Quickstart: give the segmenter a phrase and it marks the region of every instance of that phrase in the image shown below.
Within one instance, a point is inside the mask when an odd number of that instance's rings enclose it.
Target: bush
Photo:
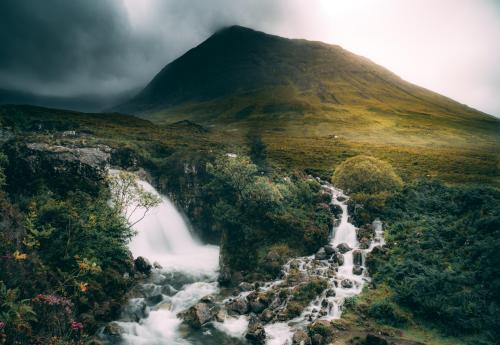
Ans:
[[[387,247],[383,250],[378,250],[368,257],[368,266],[376,284],[387,284],[393,292],[395,302],[411,310],[413,314],[427,321],[434,322],[446,333],[460,334],[481,332],[490,334],[492,338],[498,337],[500,328],[500,298],[498,292],[500,288],[500,264],[498,252],[500,245],[500,215],[498,207],[500,196],[497,190],[477,187],[448,187],[438,182],[420,181],[405,188],[388,199],[383,217],[386,224]],[[372,311],[380,314],[391,313],[387,306],[380,306]]]
[[[336,167],[332,179],[334,185],[342,189],[347,193],[363,193],[376,194],[384,192],[391,192],[400,189],[403,184],[401,179],[394,171],[391,164],[370,156],[359,155],[348,159]]]
[[[223,260],[231,269],[261,274],[271,278],[269,275],[279,272],[278,265],[282,264],[279,260],[268,264],[261,262],[267,254],[262,249],[285,243],[288,249],[299,254],[309,254],[317,250],[317,248],[327,242],[331,223],[330,210],[317,207],[317,200],[321,191],[317,182],[312,182],[301,176],[267,176],[260,173],[255,165],[246,156],[231,156],[225,155],[217,158],[214,162],[207,165],[210,182],[204,189],[204,203],[216,229],[222,233],[221,250]]]
[[[368,311],[368,315],[372,317],[382,324],[385,324],[398,327],[404,325],[408,322],[408,318],[405,314],[401,312],[395,304],[387,301],[379,301],[370,305]]]

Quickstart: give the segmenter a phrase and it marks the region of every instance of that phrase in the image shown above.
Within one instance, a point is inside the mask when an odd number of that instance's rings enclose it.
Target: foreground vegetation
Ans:
[[[137,171],[146,170],[145,176],[182,207],[203,239],[215,243],[222,241],[223,260],[229,269],[228,281],[267,279],[277,274],[283,262],[290,256],[310,254],[329,237],[330,217],[318,184],[308,173],[325,179],[369,154],[369,172],[383,160],[381,172],[369,186],[386,187],[370,191],[365,185],[348,187],[355,177],[346,173],[347,187],[352,189],[351,213],[359,226],[378,217],[386,223],[387,248],[373,253],[368,261],[374,280],[374,289],[368,289],[359,299],[351,301],[345,327],[364,327],[438,344],[457,343],[449,336],[455,336],[470,344],[495,343],[498,326],[498,261],[494,255],[498,242],[498,156],[491,145],[420,147],[402,142],[392,146],[377,140],[369,144],[340,137],[288,135],[275,131],[243,126],[232,128],[206,128],[189,121],[161,127],[130,116],[114,114],[85,114],[31,107],[0,106],[2,157],[4,175],[0,173],[0,282],[1,317],[0,335],[15,334],[18,338],[8,338],[9,344],[16,340],[22,343],[37,337],[82,341],[105,321],[116,317],[124,294],[133,282],[130,278],[133,269],[126,246],[131,231],[106,202],[110,195],[104,184],[84,185],[81,179],[65,179],[64,189],[53,175],[25,175],[25,169],[20,169],[27,143],[46,143],[53,146],[74,147],[109,147],[111,165]],[[63,135],[64,131],[75,131],[76,135]],[[359,173],[365,163],[353,167]]]
[[[500,267],[496,251],[500,244],[500,226],[499,193],[497,189],[486,187],[449,187],[438,181],[421,180],[407,185],[401,191],[396,191],[382,199],[374,195],[377,203],[360,196],[363,203],[377,207],[366,207],[355,214],[358,221],[378,217],[384,219],[387,243],[384,248],[375,250],[367,257],[367,264],[375,285],[360,297],[347,301],[348,317],[352,324],[366,328],[374,327],[390,334],[404,334],[412,338],[424,337],[430,343],[447,343],[443,340],[435,340],[444,336],[460,338],[464,344],[493,344],[498,338],[500,301],[497,292],[500,286]]]

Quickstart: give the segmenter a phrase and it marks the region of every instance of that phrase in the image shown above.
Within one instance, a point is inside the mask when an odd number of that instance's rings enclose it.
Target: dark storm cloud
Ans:
[[[48,95],[65,95],[101,93],[115,93],[142,86],[169,61],[210,35],[215,29],[231,24],[251,24],[271,17],[278,13],[277,5],[262,1],[195,0],[189,1],[133,0],[49,0],[39,1],[17,0],[1,0],[0,8],[0,88],[15,89]],[[147,10],[147,14],[142,13],[140,9]]]

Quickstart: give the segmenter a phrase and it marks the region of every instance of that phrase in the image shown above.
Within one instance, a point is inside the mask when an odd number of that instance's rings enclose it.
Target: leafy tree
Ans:
[[[113,206],[117,213],[124,216],[130,228],[131,228],[145,217],[149,210],[157,206],[161,203],[161,198],[153,192],[147,191],[140,183],[136,175],[132,173],[124,171],[119,171],[119,172],[111,174],[108,179],[108,183],[110,187],[111,195],[111,200],[113,200]]]

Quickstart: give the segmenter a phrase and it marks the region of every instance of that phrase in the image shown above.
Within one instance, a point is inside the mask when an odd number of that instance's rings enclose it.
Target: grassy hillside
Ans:
[[[334,138],[359,144],[394,145],[408,147],[442,147],[492,149],[498,144],[499,120],[435,93],[407,82],[379,65],[336,46],[302,40],[291,40],[240,27],[231,27],[220,31],[164,68],[140,94],[117,109],[124,112],[133,113],[157,123],[165,124],[187,119],[215,129],[235,133],[261,133],[271,141],[280,140],[284,136],[300,139],[323,140]]]
[[[388,136],[382,133],[379,141],[363,142],[332,135],[322,136],[294,135],[287,131],[267,130],[251,127],[218,128],[209,126],[205,127],[195,123],[186,121],[165,125],[156,125],[149,121],[127,115],[115,114],[91,114],[28,106],[0,106],[0,124],[4,127],[12,127],[37,140],[41,138],[55,142],[64,141],[88,145],[96,143],[106,144],[124,151],[132,152],[146,168],[155,169],[164,165],[163,160],[174,157],[181,152],[188,157],[207,157],[226,152],[235,152],[248,153],[251,138],[261,138],[266,147],[267,158],[276,169],[307,171],[329,179],[334,167],[347,158],[360,154],[365,154],[380,158],[391,163],[406,182],[422,177],[438,178],[450,183],[489,184],[497,184],[499,175],[499,153],[494,140],[486,143],[472,142],[463,145],[413,146],[407,143],[389,144],[383,142]],[[66,130],[76,130],[78,134],[77,138],[59,136],[56,134]]]

